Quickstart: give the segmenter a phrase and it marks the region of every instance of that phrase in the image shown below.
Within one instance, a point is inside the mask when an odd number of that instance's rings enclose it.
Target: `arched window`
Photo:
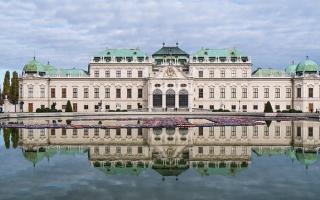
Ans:
[[[184,108],[188,107],[188,91],[185,89],[183,89],[179,91],[179,108]]]
[[[156,89],[155,91],[154,89],[153,96],[153,107],[162,107],[162,91],[160,89]]]

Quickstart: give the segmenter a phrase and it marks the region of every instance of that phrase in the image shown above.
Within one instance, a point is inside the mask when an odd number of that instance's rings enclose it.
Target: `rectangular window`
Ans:
[[[291,126],[286,126],[286,137],[290,137],[291,136],[291,132],[292,132]]]
[[[289,110],[291,109],[291,105],[286,105],[286,109]]]
[[[258,88],[253,88],[253,98],[258,98]]]
[[[84,98],[89,98],[89,88],[84,88]]]
[[[127,147],[127,153],[128,155],[132,155],[132,147],[128,146],[130,147]]]
[[[242,77],[247,77],[247,70],[243,70],[242,73]]]
[[[132,72],[133,71],[129,70],[127,72],[127,77],[130,78],[132,77]]]
[[[199,154],[203,154],[203,147],[198,147],[198,152]]]
[[[110,109],[110,105],[105,105],[105,109],[108,110]]]
[[[247,137],[247,126],[242,126],[242,137]]]
[[[213,155],[214,153],[214,148],[215,147],[211,146],[209,148],[209,154]]]
[[[242,88],[242,98],[247,98],[247,88]]]
[[[280,137],[280,126],[275,126],[275,135],[276,137]]]
[[[269,88],[264,88],[264,98],[269,98]]]
[[[275,109],[278,110],[280,110],[280,105],[275,105]]]
[[[88,105],[84,105],[84,110],[88,110]]]
[[[231,88],[231,98],[236,98],[236,88]]]
[[[203,78],[203,71],[198,71],[199,78]]]
[[[242,105],[242,110],[243,112],[247,112],[247,105]]]
[[[280,88],[275,88],[275,98],[280,98]]]
[[[232,126],[231,129],[231,136],[234,137],[236,136],[236,126]]]
[[[236,77],[236,70],[232,70],[231,73],[231,77],[234,77],[232,78]]]
[[[105,88],[105,98],[110,98],[110,88]]]
[[[214,77],[214,70],[210,70],[209,74],[211,75],[209,75],[211,79],[212,78]]]
[[[121,148],[122,147],[118,146],[116,148],[116,154],[121,154]]]
[[[286,88],[286,98],[291,98],[291,88]]]
[[[127,88],[127,98],[132,98],[132,89],[131,88]]]
[[[111,71],[107,70],[105,72],[105,77],[108,78],[110,77],[110,72]]]
[[[121,77],[121,71],[120,70],[116,70],[116,77],[119,78]]]
[[[302,131],[301,127],[297,127],[297,137],[301,137],[301,133]]]
[[[33,86],[29,86],[28,89],[28,98],[33,98]]]
[[[51,98],[55,98],[55,88],[51,88],[50,91]]]
[[[264,126],[264,136],[269,136],[269,127],[268,126]]]
[[[139,78],[143,77],[143,71],[139,70],[138,72],[138,76]]]
[[[225,126],[221,126],[220,129],[220,137],[225,137]]]
[[[309,98],[313,98],[313,88],[308,88],[308,96]]]
[[[220,88],[220,98],[224,99],[225,97],[225,88]]]
[[[127,105],[127,110],[131,110],[132,109],[132,105]]]
[[[214,88],[210,88],[209,90],[210,94],[209,93],[210,97],[210,98],[214,98]]]
[[[220,154],[223,155],[225,154],[225,147],[220,147]]]
[[[199,136],[203,136],[203,127],[198,127],[198,130]]]
[[[67,98],[67,89],[66,88],[62,88],[62,98]]]
[[[94,72],[94,77],[99,77],[99,71],[97,70],[95,71]]]
[[[308,127],[308,137],[313,137],[313,127]]]
[[[297,88],[297,98],[301,98],[301,88]]]
[[[210,110],[214,110],[214,105],[210,105],[209,108]]]
[[[203,98],[203,88],[199,88],[199,98]]]
[[[209,136],[214,136],[214,127],[209,127]]]
[[[99,98],[99,88],[94,88],[94,98]]]
[[[40,89],[40,98],[45,98],[45,89],[46,88],[42,87]]]
[[[140,145],[138,148],[138,154],[142,154],[143,150],[142,152],[142,147]]]
[[[138,88],[138,98],[143,98],[143,89],[142,88]]]
[[[122,89],[118,88],[116,90],[116,98],[121,98],[121,90]]]
[[[73,98],[78,98],[78,88],[73,88]]]
[[[236,110],[236,105],[231,105],[231,109],[234,113]]]
[[[253,136],[256,137],[258,136],[258,126],[253,126]]]
[[[223,78],[225,77],[225,70],[223,68],[220,72],[220,77]]]

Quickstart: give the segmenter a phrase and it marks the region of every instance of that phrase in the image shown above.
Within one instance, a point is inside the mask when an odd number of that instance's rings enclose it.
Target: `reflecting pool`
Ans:
[[[35,129],[21,128],[4,128],[0,130],[0,199],[152,199],[314,199],[320,199],[320,165],[318,161],[318,155],[320,144],[320,121],[270,121],[266,123],[252,126],[217,126],[150,128],[77,128],[76,124],[105,124],[122,123],[118,121],[107,120],[73,121],[58,120],[54,123],[63,123],[74,124],[74,128],[39,128]],[[23,123],[43,123],[47,120],[29,121],[24,119]],[[135,124],[140,122],[133,120],[127,123]]]

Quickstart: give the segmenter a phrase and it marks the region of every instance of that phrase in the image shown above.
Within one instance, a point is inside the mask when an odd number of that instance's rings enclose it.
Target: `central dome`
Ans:
[[[302,61],[297,65],[296,72],[299,73],[316,73],[318,70],[318,66],[316,62],[312,60],[307,57],[304,61]]]

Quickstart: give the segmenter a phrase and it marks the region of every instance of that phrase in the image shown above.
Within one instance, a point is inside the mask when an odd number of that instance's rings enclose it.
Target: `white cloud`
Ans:
[[[255,66],[269,66],[282,67],[294,60],[299,61],[307,55],[319,62],[320,41],[319,40],[320,28],[318,11],[320,7],[320,2],[311,1],[285,0],[255,1],[231,0],[227,1],[209,0],[198,1],[194,0],[179,1],[165,0],[160,1],[134,0],[127,1],[79,0],[75,2],[70,0],[60,1],[50,1],[37,0],[31,1],[14,0],[0,2],[0,28],[2,32],[0,36],[0,66],[4,68],[21,69],[25,63],[33,57],[34,49],[38,59],[45,63],[48,59],[54,65],[66,67],[79,67],[86,68],[91,56],[105,47],[139,47],[151,55],[159,47],[164,40],[168,45],[179,41],[182,48],[191,53],[202,47],[218,48],[235,47],[252,56]]]

